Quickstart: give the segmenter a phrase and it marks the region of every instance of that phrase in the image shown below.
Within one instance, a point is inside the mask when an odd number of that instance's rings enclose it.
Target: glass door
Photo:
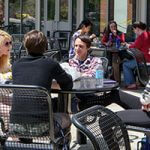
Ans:
[[[50,34],[52,37],[52,33],[57,30],[67,30],[71,31],[72,27],[72,0],[45,0],[44,8],[45,14],[44,12],[45,20],[45,31],[48,36]]]

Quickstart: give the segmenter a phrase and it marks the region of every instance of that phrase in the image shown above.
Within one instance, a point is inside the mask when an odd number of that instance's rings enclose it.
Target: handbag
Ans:
[[[119,56],[121,60],[127,59],[130,60],[134,59],[133,56],[131,56],[126,50],[123,50],[119,51]]]

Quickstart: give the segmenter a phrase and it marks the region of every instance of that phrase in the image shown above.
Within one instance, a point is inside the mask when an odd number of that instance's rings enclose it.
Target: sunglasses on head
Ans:
[[[12,45],[12,41],[8,41],[10,42],[6,42],[5,45],[6,46]]]

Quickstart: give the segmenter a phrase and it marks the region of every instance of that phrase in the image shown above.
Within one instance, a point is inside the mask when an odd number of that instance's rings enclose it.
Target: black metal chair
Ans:
[[[136,61],[136,69],[138,77],[139,80],[141,84],[145,86],[147,83],[149,79],[148,69],[144,55],[142,52],[142,51],[139,50],[134,48],[130,48],[132,49],[128,49],[127,51],[132,57],[133,55],[133,57]]]
[[[25,85],[0,85],[0,123],[1,127],[0,134],[0,145],[2,149],[7,150],[32,150],[58,149],[59,149],[59,145],[64,146],[64,143],[68,142],[67,136],[69,138],[70,134],[69,125],[67,129],[63,129],[59,131],[60,125],[54,121],[54,116],[57,114],[53,114],[52,103],[50,94],[45,88],[37,86]],[[46,114],[43,118],[43,113]],[[60,133],[63,132],[63,134]]]
[[[107,52],[107,47],[106,46],[101,44],[97,45],[97,43],[93,43],[92,41],[92,45],[90,49],[90,54],[97,57],[106,57],[107,55],[106,56]]]
[[[48,38],[48,51],[46,53],[51,51],[52,54],[52,52],[56,54],[54,55],[57,56],[57,59],[55,60],[60,61],[62,60],[62,55],[61,46],[59,40],[56,38]]]
[[[23,46],[22,42],[13,42],[12,45],[11,58],[12,63],[18,59],[19,59],[21,55],[21,51],[23,47]]]
[[[59,61],[59,57],[60,57],[59,51],[47,50],[49,51],[47,51],[43,54],[47,57],[49,57],[56,61]]]
[[[61,52],[63,60],[64,59],[68,58],[68,54],[70,46],[72,32],[68,30],[57,30],[53,32],[53,38],[57,39],[59,41],[61,48]]]
[[[123,149],[130,150],[130,146],[128,134],[126,128],[126,127],[121,120],[115,113],[108,109],[102,106],[98,105],[92,107],[82,111],[72,116],[72,123],[85,135],[88,137],[92,144],[95,150],[118,150]]]

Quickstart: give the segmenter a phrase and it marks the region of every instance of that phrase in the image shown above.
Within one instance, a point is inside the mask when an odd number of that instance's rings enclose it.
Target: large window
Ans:
[[[99,12],[100,8],[100,0],[85,0],[84,3],[84,7],[85,5],[84,10],[84,18],[88,18],[92,21],[94,25],[93,29],[93,33],[96,33],[94,34],[99,35],[100,31],[100,25],[99,27],[100,19],[100,10]]]
[[[126,32],[127,26],[131,24],[135,21],[136,15],[135,17],[136,13],[136,0],[121,0],[123,1],[117,0],[109,0],[109,5],[108,9],[109,7],[108,14],[108,21],[113,20],[115,20],[117,23],[120,31],[121,30],[122,32]]]
[[[48,11],[48,20],[54,20],[55,14],[55,0],[48,0],[48,7],[47,5]]]
[[[67,21],[68,19],[68,0],[60,0],[60,21]]]
[[[25,0],[27,1],[21,0],[9,0],[9,32],[13,34],[23,34],[35,28],[35,1],[33,0]]]
[[[118,25],[118,29],[123,32],[132,32],[131,28],[130,28],[132,23],[135,22],[136,14],[136,0],[107,0],[109,1],[103,0],[88,0],[84,1],[84,9],[85,15],[84,13],[84,18],[89,18],[94,24],[94,32],[97,34],[104,31],[105,28],[110,20],[114,20],[116,21]]]
[[[76,0],[72,0],[72,31],[74,32],[76,30],[76,26],[77,20],[76,19],[77,13],[76,9],[77,11],[77,1]]]

